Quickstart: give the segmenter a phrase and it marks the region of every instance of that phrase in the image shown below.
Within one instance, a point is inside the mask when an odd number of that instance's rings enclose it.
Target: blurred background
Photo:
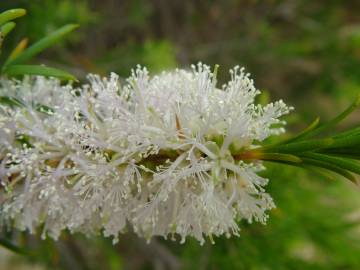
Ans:
[[[290,133],[298,131],[317,116],[328,119],[338,113],[349,104],[360,91],[360,1],[322,0],[261,0],[197,0],[193,1],[179,0],[31,0],[0,0],[0,11],[11,8],[20,7],[27,9],[28,15],[18,20],[17,28],[6,41],[3,48],[13,48],[25,35],[32,42],[53,31],[66,23],[78,23],[81,27],[60,44],[42,54],[36,61],[70,71],[84,81],[88,72],[106,75],[113,71],[125,77],[136,64],[146,65],[153,74],[161,70],[188,66],[199,61],[212,65],[220,64],[220,84],[229,78],[227,70],[235,65],[244,66],[255,80],[257,88],[264,91],[260,103],[281,98],[297,109],[288,119]],[[265,269],[360,269],[360,188],[337,177],[330,179],[312,172],[267,164],[268,169],[264,174],[271,179],[267,190],[274,198],[278,208],[270,212],[268,225],[242,223],[241,238],[217,238],[215,246],[207,242],[203,247],[190,238],[182,245],[161,239],[154,239],[149,245],[129,232],[121,237],[119,244],[113,246],[110,239],[64,234],[58,242],[16,232],[6,233],[32,252],[32,256],[14,255],[0,247],[0,270],[33,269],[111,269],[147,269],[222,269]],[[343,124],[343,128],[359,125],[360,113],[355,113]]]

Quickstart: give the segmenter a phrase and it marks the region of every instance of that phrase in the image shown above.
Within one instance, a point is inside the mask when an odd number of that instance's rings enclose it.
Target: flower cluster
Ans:
[[[0,218],[3,226],[14,226],[21,230],[35,231],[41,226],[43,233],[57,239],[63,230],[93,234],[101,231],[106,236],[113,236],[115,243],[119,235],[128,227],[146,239],[159,235],[176,239],[179,235],[183,243],[188,235],[204,243],[204,237],[239,235],[238,220],[243,219],[265,223],[267,216],[266,211],[274,207],[273,199],[263,190],[268,181],[256,173],[264,168],[260,161],[246,162],[237,158],[236,153],[255,147],[268,136],[283,132],[284,122],[278,118],[292,110],[281,101],[262,106],[254,104],[255,97],[259,94],[248,74],[238,67],[230,70],[231,80],[220,88],[216,87],[216,72],[201,63],[189,70],[176,70],[151,77],[145,68],[137,67],[126,81],[121,81],[117,75],[112,73],[109,79],[90,74],[88,84],[78,88],[68,85],[61,85],[58,80],[39,77],[28,77],[20,81],[2,79],[0,89],[0,162]]]

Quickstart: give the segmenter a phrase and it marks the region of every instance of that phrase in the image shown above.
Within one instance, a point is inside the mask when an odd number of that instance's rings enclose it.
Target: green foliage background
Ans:
[[[296,132],[317,116],[327,119],[341,111],[360,91],[360,1],[320,0],[287,0],[283,1],[269,0],[180,1],[150,0],[119,1],[113,0],[45,0],[1,0],[0,11],[10,8],[20,7],[28,9],[28,15],[18,20],[17,30],[7,39],[3,49],[11,48],[25,36],[34,41],[67,23],[79,23],[82,27],[60,44],[42,54],[36,61],[69,70],[83,81],[89,71],[106,75],[112,70],[125,77],[136,64],[145,64],[154,72],[201,61],[210,64],[220,64],[220,81],[224,82],[228,78],[227,69],[238,64],[247,68],[254,78],[258,88],[265,92],[261,100],[282,98],[288,103],[295,106],[296,112],[288,119],[290,132]],[[271,179],[268,190],[277,204],[277,209],[271,211],[268,225],[242,223],[241,238],[218,238],[215,245],[208,243],[202,246],[190,239],[183,245],[156,238],[149,246],[129,232],[121,238],[119,245],[113,246],[111,240],[100,237],[87,239],[79,235],[64,235],[58,243],[50,240],[41,241],[39,237],[13,232],[6,233],[32,252],[30,256],[12,258],[5,269],[16,269],[24,263],[50,269],[251,269],[360,269],[360,189],[354,185],[336,177],[330,179],[313,172],[267,164],[268,169],[264,174]],[[359,126],[360,113],[355,113],[342,127]]]

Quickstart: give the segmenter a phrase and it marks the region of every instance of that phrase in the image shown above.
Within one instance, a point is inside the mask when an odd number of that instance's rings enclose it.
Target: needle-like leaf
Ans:
[[[21,40],[15,48],[14,48],[5,62],[5,66],[12,60],[18,56],[27,46],[28,42],[28,40],[29,39],[25,38]]]
[[[339,139],[349,137],[356,135],[360,135],[360,127],[356,127],[356,128],[351,129],[344,132],[342,132],[332,137],[332,138],[337,139]]]
[[[328,147],[329,148],[336,148],[351,147],[360,148],[360,134],[356,135],[355,135],[338,138],[333,139],[334,141],[335,142]]]
[[[17,18],[25,15],[26,14],[26,10],[24,9],[12,9],[1,13],[0,16],[0,25],[2,25],[7,22]]]
[[[305,153],[300,155],[303,157],[314,159],[331,164],[350,171],[360,175],[360,163],[357,162],[350,159],[345,158],[335,157],[323,154],[315,153]]]
[[[16,23],[13,22],[9,22],[7,23],[2,26],[1,27],[0,31],[3,39],[5,37],[15,28],[16,24]]]
[[[60,79],[67,80],[77,81],[76,77],[65,71],[58,69],[45,66],[33,65],[10,65],[10,66],[6,68],[3,72],[9,76],[15,76],[27,74],[30,75],[38,75],[50,77],[55,77]]]
[[[319,126],[318,128],[314,129],[306,134],[302,136],[302,139],[312,137],[319,134],[332,128],[337,124],[343,120],[360,106],[360,95],[359,95],[352,104],[341,113],[333,119]]]
[[[289,154],[277,153],[272,153],[254,151],[254,152],[249,151],[251,152],[240,153],[234,156],[235,161],[236,160],[264,160],[278,162],[276,161],[281,161],[295,163],[300,163],[302,162],[301,158],[298,157],[294,155]]]
[[[323,168],[329,170],[343,176],[344,177],[348,179],[352,182],[356,184],[358,184],[356,178],[349,172],[338,166],[322,161],[315,159],[307,158],[303,157],[302,159],[304,163],[304,165],[308,165]]]
[[[334,140],[331,138],[327,138],[325,139],[314,139],[305,141],[289,143],[290,144],[279,145],[275,145],[267,146],[260,148],[260,151],[265,152],[269,152],[290,153],[297,153],[309,151],[317,149],[321,149],[326,148],[333,144]]]
[[[310,125],[297,135],[296,136],[289,139],[284,142],[284,143],[288,143],[298,141],[303,138],[304,138],[311,132],[318,127],[320,122],[320,118],[318,116]]]
[[[45,37],[38,41],[11,60],[4,66],[5,70],[7,66],[24,63],[43,51],[44,50],[49,47],[55,44],[63,38],[63,37],[71,32],[79,26],[75,24],[70,24],[64,26]]]

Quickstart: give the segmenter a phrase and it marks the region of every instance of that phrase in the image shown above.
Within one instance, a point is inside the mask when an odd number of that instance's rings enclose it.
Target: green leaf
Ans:
[[[63,37],[71,32],[79,26],[74,24],[70,24],[64,26],[45,37],[43,38],[26,49],[16,57],[9,62],[8,63],[5,67],[5,68],[10,65],[20,64],[25,62],[29,60],[47,48],[55,44],[63,38]]]
[[[283,161],[295,163],[300,163],[302,162],[301,158],[298,157],[294,155],[289,154],[275,153],[260,153],[255,157],[258,159],[270,161]]]
[[[26,10],[24,9],[10,9],[12,10],[8,10],[0,14],[0,25],[2,25],[7,22],[17,18],[25,15],[26,14]]]
[[[360,163],[357,162],[350,159],[337,157],[333,157],[328,155],[316,153],[305,153],[301,155],[301,156],[325,162],[339,167],[357,174],[360,175]]]
[[[329,175],[325,175],[325,173],[336,173],[344,177],[352,182],[356,184],[358,184],[358,183],[356,179],[352,174],[347,171],[335,166],[332,166],[328,164],[321,162],[315,161],[306,158],[301,160],[306,161],[306,162],[299,163],[295,163],[283,161],[279,161],[277,162],[284,165],[288,165],[290,166],[312,171],[319,173],[329,179]],[[331,179],[334,180],[333,176]]]
[[[259,149],[256,149],[262,152],[271,152],[292,153],[296,153],[314,150],[319,149],[326,148],[333,144],[334,142],[335,141],[331,138],[327,138],[325,139],[314,139],[305,141],[297,142],[281,145],[272,145],[263,147]]]
[[[15,245],[10,241],[6,239],[2,238],[0,238],[0,245],[11,251],[21,255],[28,255],[28,252],[21,248]]]
[[[356,135],[360,135],[360,127],[356,127],[356,128],[351,129],[344,132],[342,132],[332,137],[332,138],[337,139],[345,138],[346,137],[350,137]]]
[[[316,128],[318,127],[320,120],[320,119],[318,116],[310,125],[297,135],[289,139],[282,143],[288,143],[297,141],[305,137]]]
[[[15,28],[16,24],[17,23],[11,22],[7,22],[9,23],[4,24],[1,28],[0,31],[3,39],[5,37]]]
[[[351,105],[336,117],[328,122],[325,123],[321,125],[317,128],[313,130],[302,136],[302,138],[305,138],[312,137],[332,128],[337,124],[343,120],[360,106],[360,94]]]
[[[352,182],[356,184],[358,184],[356,178],[349,172],[338,166],[321,161],[316,159],[312,159],[303,157],[302,159],[304,163],[304,165],[309,165],[311,166],[323,168],[331,171],[343,176],[344,177],[348,179]]]
[[[353,147],[341,147],[337,148],[332,148],[321,150],[320,152],[327,154],[338,155],[343,155],[354,156],[354,159],[356,156],[360,156],[360,147],[357,149]]]
[[[33,65],[11,65],[4,70],[3,73],[8,75],[8,76],[29,75],[39,75],[51,77],[55,77],[60,79],[67,80],[77,81],[76,77],[65,71],[60,70],[58,69],[45,66]]]
[[[22,53],[27,46],[28,42],[28,40],[29,39],[25,38],[21,40],[13,50],[12,50],[4,64],[4,66],[8,65],[9,62],[14,59],[21,53]]]
[[[325,151],[320,152],[320,153],[336,157],[348,158],[349,159],[356,160],[360,160],[360,154],[359,152],[355,153],[349,152],[339,152]]]
[[[11,22],[7,23],[1,27],[0,28],[0,49],[1,49],[4,39],[13,29],[16,25],[14,22]],[[1,54],[1,50],[0,52]]]
[[[334,138],[334,143],[327,148],[336,148],[351,147],[360,148],[360,134],[357,135],[347,136],[346,137]]]

